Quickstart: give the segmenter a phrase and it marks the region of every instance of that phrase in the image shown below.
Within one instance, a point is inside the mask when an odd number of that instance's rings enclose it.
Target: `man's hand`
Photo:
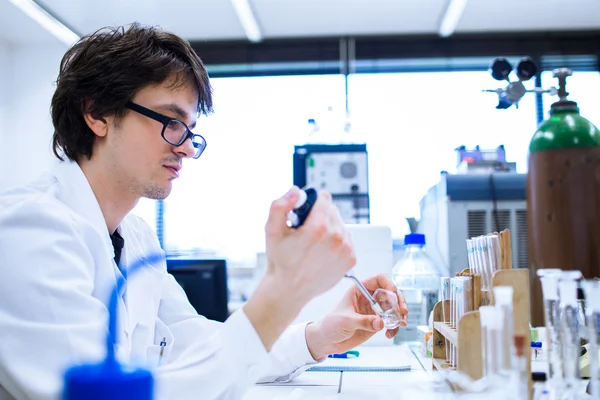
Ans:
[[[372,310],[369,302],[355,285],[345,295],[337,307],[324,317],[321,321],[309,324],[306,329],[306,338],[309,349],[314,359],[318,360],[332,353],[343,353],[363,343],[384,327],[383,320]],[[363,281],[366,288],[372,293],[379,288],[390,290],[398,295],[398,307],[402,316],[401,326],[406,326],[408,311],[404,297],[397,289],[392,281],[386,275],[379,275]],[[399,328],[386,331],[386,337],[391,339],[395,336]]]
[[[331,194],[320,190],[317,199],[303,225],[296,229],[286,226],[287,215],[294,207],[299,195],[299,188],[293,187],[287,194],[272,203],[268,220],[266,224],[266,253],[268,264],[264,278],[252,297],[244,307],[244,311],[260,337],[268,352],[283,331],[295,318],[308,301],[333,287],[356,262],[350,234],[346,229],[338,210],[332,202]]]

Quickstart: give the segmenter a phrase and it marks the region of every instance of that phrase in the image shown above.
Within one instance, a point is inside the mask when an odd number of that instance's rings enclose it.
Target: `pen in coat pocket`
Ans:
[[[166,341],[166,337],[163,337],[162,341],[160,343],[159,363],[161,362],[164,354],[164,350],[167,344]]]

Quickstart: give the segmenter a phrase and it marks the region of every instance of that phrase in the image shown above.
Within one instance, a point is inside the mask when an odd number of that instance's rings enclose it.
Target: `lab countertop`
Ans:
[[[378,364],[383,367],[410,365],[410,370],[398,372],[320,372],[307,371],[289,383],[271,384],[259,384],[250,388],[242,400],[276,400],[325,399],[346,400],[363,399],[382,400],[393,399],[444,400],[465,399],[505,400],[506,393],[455,393],[446,382],[442,374],[431,370],[431,359],[424,356],[414,344],[402,344],[404,345],[376,347],[372,346],[359,348],[360,357],[352,359],[329,359],[325,361],[326,365],[347,365],[374,366]],[[536,362],[532,367],[536,370],[542,370],[544,365]],[[582,381],[582,398],[591,398],[585,394],[585,387]]]

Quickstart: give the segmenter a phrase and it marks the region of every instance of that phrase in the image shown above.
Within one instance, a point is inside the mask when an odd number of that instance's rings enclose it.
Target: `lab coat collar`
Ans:
[[[112,259],[115,255],[107,225],[101,210],[100,206],[86,177],[77,162],[68,160],[57,164],[53,169],[53,173],[63,189],[64,195],[63,201],[79,214],[91,223],[94,228],[100,233],[104,244]]]

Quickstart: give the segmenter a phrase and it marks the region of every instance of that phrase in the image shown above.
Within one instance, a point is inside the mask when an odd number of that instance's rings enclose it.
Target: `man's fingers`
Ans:
[[[398,332],[399,330],[399,328],[394,328],[396,329],[390,329],[386,331],[386,337],[389,339],[393,338]]]
[[[305,221],[304,225],[307,229],[314,230],[318,232],[326,233],[326,230],[328,229],[331,200],[332,198],[328,192],[324,191],[318,191],[317,195],[317,199]],[[324,230],[323,231],[323,227],[328,228]]]
[[[380,275],[373,276],[364,280],[363,279],[363,283],[367,289],[374,292],[376,290],[380,288],[389,290],[394,292],[398,295],[398,291],[393,281],[385,274],[378,274]],[[404,300],[403,296],[401,300]]]
[[[371,332],[377,332],[384,328],[384,324],[382,319],[378,316],[372,315],[360,315],[355,319],[356,329],[360,329]]]
[[[285,195],[272,202],[270,209],[269,216],[265,228],[267,236],[278,236],[285,232],[289,228],[287,225],[287,215],[289,211],[293,210],[299,197],[299,189],[297,186],[293,186]]]
[[[398,299],[398,304],[401,314],[404,315],[408,313],[408,308],[404,296],[401,291],[399,291],[392,280],[385,274],[380,274],[364,280],[363,283],[368,290],[372,292],[380,288],[392,291],[397,295]]]

